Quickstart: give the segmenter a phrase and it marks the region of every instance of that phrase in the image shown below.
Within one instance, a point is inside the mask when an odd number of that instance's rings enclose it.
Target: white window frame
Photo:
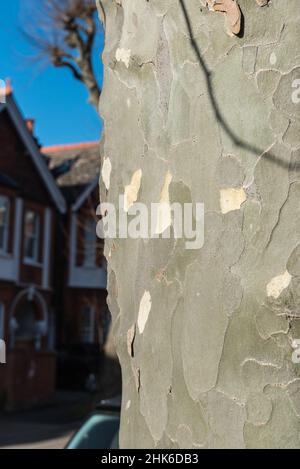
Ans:
[[[36,211],[31,209],[27,209],[25,210],[24,219],[24,262],[27,264],[36,265],[40,265],[39,260],[39,250],[41,239],[41,219],[40,214]],[[33,213],[36,217],[37,222],[35,238],[34,255],[35,256],[31,257],[26,256],[26,232],[25,234],[26,226],[26,215],[29,213]]]
[[[4,228],[4,245],[0,247],[0,255],[7,255],[8,253],[8,238],[9,234],[10,216],[10,201],[8,197],[6,196],[2,196],[1,194],[0,199],[0,205],[2,202],[6,204],[7,210]]]
[[[81,332],[80,330],[81,335],[81,339],[82,343],[89,344],[93,344],[95,341],[95,310],[92,306],[88,305],[86,305],[81,308]],[[84,314],[88,314],[89,316],[89,323],[87,327],[82,328],[83,321],[82,320],[82,315]]]
[[[5,332],[5,310],[4,303],[0,302],[0,340],[4,340]]]

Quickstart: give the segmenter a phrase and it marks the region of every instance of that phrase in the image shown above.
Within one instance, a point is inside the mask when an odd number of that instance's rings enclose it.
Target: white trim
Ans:
[[[68,287],[71,288],[84,289],[88,289],[105,290],[107,287],[107,270],[103,267],[96,267],[93,269],[89,268],[89,269],[82,267],[74,267],[70,272]]]
[[[9,113],[30,155],[53,200],[58,209],[63,215],[67,209],[65,200],[49,170],[46,163],[46,159],[41,154],[32,136],[28,130],[24,121],[24,120],[11,95],[10,94],[7,98],[6,106]]]
[[[10,253],[2,252],[0,250],[0,260],[3,259],[7,260],[11,260],[13,257]]]
[[[23,260],[23,264],[29,266],[40,268],[42,267],[42,263],[34,259],[32,259],[28,257],[24,257]]]
[[[96,249],[97,245],[96,222],[93,218],[87,218],[84,223],[84,229],[83,244],[84,242],[83,251],[83,267],[89,269],[94,269],[97,265],[97,253]],[[94,234],[93,235],[93,239],[87,239],[90,233]]]
[[[47,334],[49,322],[47,303],[43,297],[35,287],[31,285],[27,288],[21,291],[15,296],[9,311],[10,346],[10,348],[13,348],[15,344],[15,334],[17,323],[15,317],[14,318],[16,308],[20,300],[25,296],[29,302],[34,300],[40,304],[43,316],[43,321],[39,321],[40,325],[44,325],[43,326],[45,330],[45,334],[40,334],[40,336],[44,335],[45,337]],[[38,347],[39,339],[37,339],[36,344],[37,349]]]
[[[81,308],[81,342],[84,343],[89,344],[93,344],[95,341],[95,334],[96,328],[95,321],[96,315],[95,308],[90,305],[86,305]],[[88,313],[88,324],[86,327],[85,323],[85,319],[87,319],[83,316],[87,315]]]
[[[19,302],[22,297],[26,296],[28,301],[33,301],[33,299],[37,300],[39,303],[41,307],[43,314],[44,321],[48,322],[48,313],[47,304],[44,298],[34,286],[29,286],[31,287],[26,288],[18,293],[14,298],[14,299],[10,308],[10,320],[14,315],[15,309]]]
[[[72,206],[72,211],[75,212],[79,210],[85,201],[88,197],[99,184],[99,176],[97,176],[87,187],[78,198],[74,204]]]
[[[11,211],[11,205],[9,197],[8,197],[4,195],[0,194],[0,203],[2,202],[4,203],[4,207],[6,206],[5,218],[4,233],[4,245],[2,249],[0,246],[0,255],[2,255],[6,256],[8,253],[8,240],[10,227]]]
[[[71,213],[70,242],[69,270],[68,286],[71,288],[82,288],[103,289],[107,289],[107,273],[106,268],[102,267],[95,266],[94,268],[81,266],[76,266],[77,256],[77,217],[76,213]]]
[[[13,238],[13,254],[0,254],[0,279],[12,282],[17,282],[19,277],[20,257],[21,236],[22,222],[22,203],[21,199],[16,199],[14,219],[15,220]]]
[[[0,280],[3,280],[12,282],[16,282],[15,273],[15,262],[12,256],[8,257],[1,257],[0,260]]]
[[[24,258],[23,260],[23,264],[26,265],[35,267],[40,268],[44,267],[42,263],[37,261],[30,258]]]
[[[15,219],[14,234],[14,242],[13,251],[15,266],[15,278],[16,282],[19,281],[20,271],[21,246],[22,229],[23,213],[23,200],[20,198],[16,198],[15,205],[15,214],[14,221]]]
[[[0,302],[0,340],[4,340],[5,338],[5,310],[4,303],[2,302]]]
[[[23,261],[24,264],[31,265],[39,267],[42,265],[39,261],[39,255],[41,239],[41,218],[39,213],[31,209],[27,209],[25,212],[24,223],[24,239],[25,243],[24,248],[25,251]],[[34,232],[32,237],[30,238],[33,238],[35,243],[33,247],[34,247],[34,250],[33,257],[30,257],[26,256],[26,215],[32,213],[35,218],[35,220],[36,224],[34,224],[35,232]]]
[[[51,233],[52,235],[51,228],[52,214],[50,209],[46,208],[44,215],[44,238],[43,243],[44,241],[43,250],[43,275],[42,282],[43,288],[48,289],[49,287],[49,282],[50,262],[51,240]]]

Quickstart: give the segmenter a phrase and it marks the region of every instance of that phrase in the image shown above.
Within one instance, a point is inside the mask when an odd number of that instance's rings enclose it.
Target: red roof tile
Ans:
[[[99,141],[87,142],[68,144],[55,145],[41,148],[41,153],[45,154],[68,151],[77,150],[82,150],[92,148],[99,146],[100,140]]]

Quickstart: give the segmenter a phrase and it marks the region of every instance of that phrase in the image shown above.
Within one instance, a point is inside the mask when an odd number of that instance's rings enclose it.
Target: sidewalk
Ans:
[[[0,449],[63,449],[72,435],[80,425],[80,422],[69,425],[50,425],[39,423],[4,422],[1,421],[0,425],[5,427],[5,436],[2,433],[0,429]]]
[[[0,448],[27,449],[62,449],[65,445],[71,436],[79,427],[85,417],[93,407],[93,399],[88,393],[60,392],[55,395],[55,398],[52,403],[44,407],[31,410],[8,413],[0,412]]]

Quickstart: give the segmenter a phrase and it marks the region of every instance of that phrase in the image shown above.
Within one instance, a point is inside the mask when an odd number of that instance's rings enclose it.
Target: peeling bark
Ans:
[[[205,242],[201,249],[192,251],[185,249],[183,240],[173,238],[142,240],[124,239],[108,240],[106,246],[110,274],[109,295],[123,376],[123,398],[121,446],[128,448],[298,448],[300,443],[300,364],[292,362],[300,354],[295,345],[300,337],[300,133],[300,111],[297,86],[300,75],[300,58],[294,47],[299,43],[300,0],[272,0],[267,8],[257,8],[269,2],[239,0],[238,5],[244,17],[244,30],[237,36],[239,21],[237,2],[186,0],[113,0],[101,0],[106,17],[106,44],[104,54],[105,81],[100,105],[105,127],[103,200],[117,204],[119,195],[126,192],[129,205],[135,201],[146,203],[201,202],[205,203]],[[224,34],[222,17],[202,7],[208,4],[227,16],[234,38]],[[169,223],[170,211],[163,218]]]
[[[239,6],[235,0],[221,0],[217,1],[213,0],[211,6],[213,10],[217,12],[221,12],[225,13],[226,17],[226,21],[227,29],[229,35],[236,35],[240,33],[241,27],[241,12]]]

